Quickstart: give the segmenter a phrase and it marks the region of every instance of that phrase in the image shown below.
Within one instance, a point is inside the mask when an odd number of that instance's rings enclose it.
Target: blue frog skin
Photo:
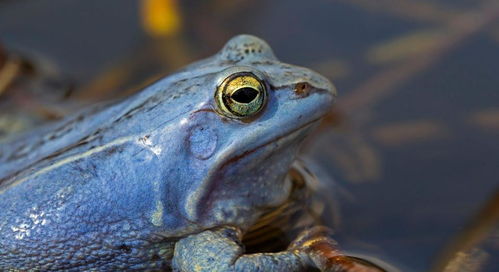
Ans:
[[[284,178],[303,139],[330,108],[335,92],[333,85],[326,79],[311,70],[283,63],[277,60],[267,43],[251,35],[240,35],[231,39],[218,54],[190,65],[177,73],[162,79],[129,98],[115,103],[98,105],[23,135],[16,135],[0,144],[0,270],[21,271],[117,271],[299,271],[309,265],[318,267],[309,246],[303,237],[283,252],[245,255],[240,242],[241,236],[265,210],[282,204],[290,194],[291,182]],[[306,237],[323,237],[321,229]]]

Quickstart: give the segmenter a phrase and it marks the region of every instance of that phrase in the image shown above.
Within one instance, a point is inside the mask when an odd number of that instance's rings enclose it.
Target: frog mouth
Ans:
[[[319,117],[308,122],[296,128],[283,133],[272,139],[257,146],[245,151],[242,153],[229,158],[218,168],[222,169],[229,165],[238,161],[259,150],[271,144],[279,142],[283,142],[291,138],[295,138],[295,135],[310,128],[314,125],[318,123],[318,121],[323,117]]]

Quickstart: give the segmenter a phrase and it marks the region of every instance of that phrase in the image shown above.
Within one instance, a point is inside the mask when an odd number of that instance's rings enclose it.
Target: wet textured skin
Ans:
[[[301,141],[330,107],[335,90],[329,81],[307,69],[279,62],[265,42],[253,36],[241,35],[230,40],[217,55],[188,66],[177,73],[160,80],[137,94],[117,103],[96,106],[24,135],[19,135],[0,143],[0,270],[57,270],[78,271],[149,270],[170,269],[173,257],[174,270],[207,270],[210,264],[227,270],[255,270],[257,262],[269,262],[281,268],[291,267],[297,269],[303,265],[302,255],[285,251],[283,259],[271,257],[267,261],[254,256],[242,257],[237,234],[247,229],[266,209],[279,205],[288,197],[292,185],[284,177]],[[214,94],[221,79],[235,69],[249,70],[262,75],[268,89],[268,102],[258,115],[247,120],[235,119],[218,114]],[[297,83],[308,83],[310,87],[304,92],[296,89]],[[226,255],[224,249],[229,249],[232,255]],[[212,258],[213,252],[221,252]]]

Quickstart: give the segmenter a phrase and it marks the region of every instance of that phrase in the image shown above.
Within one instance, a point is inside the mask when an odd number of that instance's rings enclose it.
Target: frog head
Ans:
[[[335,94],[335,88],[327,79],[308,69],[280,62],[275,56],[268,44],[259,38],[249,35],[240,35],[230,39],[218,54],[188,66],[177,74],[177,81],[170,88],[177,86],[177,96],[182,89],[182,97],[175,103],[167,104],[171,111],[179,112],[182,108],[187,112],[175,122],[174,130],[183,136],[177,148],[177,167],[172,167],[179,182],[168,185],[169,200],[186,220],[204,228],[226,224],[236,225],[244,228],[265,210],[280,204],[289,196],[291,185],[285,176],[304,138],[331,107]]]

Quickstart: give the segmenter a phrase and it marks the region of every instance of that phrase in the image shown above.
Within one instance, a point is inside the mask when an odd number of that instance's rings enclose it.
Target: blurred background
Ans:
[[[191,62],[216,53],[232,35],[243,33],[255,34],[267,41],[281,60],[313,69],[333,80],[339,92],[339,98],[317,133],[306,144],[302,154],[318,172],[319,179],[327,180],[333,188],[338,219],[334,224],[337,239],[344,250],[379,259],[404,271],[499,271],[499,51],[499,2],[495,0],[276,0],[272,1],[246,0],[175,1],[171,0],[36,0],[0,0],[0,138],[62,117],[88,104],[129,95],[151,82]]]

